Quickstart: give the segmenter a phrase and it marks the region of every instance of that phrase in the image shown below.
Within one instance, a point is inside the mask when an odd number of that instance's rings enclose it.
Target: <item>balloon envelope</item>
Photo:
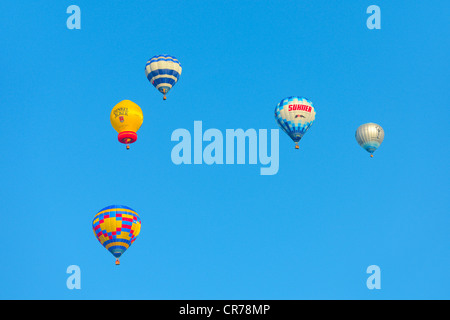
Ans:
[[[359,145],[371,154],[380,146],[384,139],[384,132],[383,128],[379,125],[374,123],[367,123],[358,127],[355,134],[355,137]]]
[[[110,116],[110,120],[113,127],[119,134],[118,137],[119,142],[126,144],[134,143],[137,139],[137,132],[141,126],[143,122],[143,114],[141,108],[135,103],[129,100],[123,100],[114,106],[111,112]]]
[[[164,95],[164,100],[166,94],[170,91],[177,82],[180,77],[182,70],[181,64],[175,57],[168,55],[157,55],[148,60],[145,69],[145,73],[147,78],[152,85]]]
[[[292,96],[284,99],[279,103],[277,105],[275,109],[275,119],[284,132],[297,144],[314,122],[316,113],[311,101],[303,97]]]
[[[93,230],[96,237],[101,244],[117,258],[118,258],[133,244],[140,232],[141,224],[141,220],[138,214],[132,209],[126,206],[120,205],[111,205],[100,210],[95,216],[92,223]]]

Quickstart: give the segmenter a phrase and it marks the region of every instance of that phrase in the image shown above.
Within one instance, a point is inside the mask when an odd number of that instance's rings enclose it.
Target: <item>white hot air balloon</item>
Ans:
[[[380,146],[383,141],[384,137],[384,132],[383,128],[379,125],[374,123],[367,123],[358,127],[355,134],[355,137],[359,145],[371,154],[371,157],[373,157],[373,152]]]

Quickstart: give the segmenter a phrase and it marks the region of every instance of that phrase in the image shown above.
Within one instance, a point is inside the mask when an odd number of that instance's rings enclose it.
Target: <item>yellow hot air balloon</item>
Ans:
[[[111,112],[110,116],[110,120],[113,127],[118,133],[118,139],[120,143],[126,144],[127,149],[129,149],[129,144],[134,143],[137,139],[137,132],[141,126],[143,122],[143,114],[141,108],[135,103],[129,100],[123,100],[114,106]]]

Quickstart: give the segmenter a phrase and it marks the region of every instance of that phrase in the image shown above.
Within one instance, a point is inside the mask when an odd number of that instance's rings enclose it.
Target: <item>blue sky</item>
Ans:
[[[0,84],[2,152],[0,157],[2,218],[0,278],[0,299],[449,299],[450,238],[448,149],[446,145],[450,100],[448,76],[449,54],[448,1],[261,1],[215,1],[107,1],[3,1],[0,5],[1,66]],[[175,143],[170,138],[173,131],[183,127],[193,132],[194,120],[203,121],[203,129],[277,129],[273,111],[280,100],[293,94],[311,98],[317,111],[316,121],[295,150],[293,143],[280,129],[280,171],[274,176],[259,175],[260,165],[173,165],[170,155]],[[102,208],[112,204],[124,204],[138,211],[142,220],[142,232],[116,268],[113,256],[97,242],[91,229],[92,217]],[[165,102],[144,76],[145,61],[157,54],[176,55],[183,67],[181,78]],[[144,112],[144,122],[130,151],[120,144],[108,118],[113,105],[126,98],[139,104]],[[355,129],[365,122],[376,122],[385,129],[385,140],[373,159],[354,140]],[[68,30],[66,8],[74,3],[81,8],[81,30]],[[381,30],[368,30],[366,8],[374,3],[381,8]],[[366,268],[372,264],[381,267],[381,290],[368,290]],[[81,290],[68,290],[66,284],[68,265],[81,267]]]

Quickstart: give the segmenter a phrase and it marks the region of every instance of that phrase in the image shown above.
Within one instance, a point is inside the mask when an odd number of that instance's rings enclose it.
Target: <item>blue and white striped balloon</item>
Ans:
[[[169,55],[157,55],[148,60],[145,69],[146,76],[150,83],[164,95],[164,100],[166,100],[166,95],[169,91],[177,82],[181,74],[182,70],[180,62],[174,57]]]
[[[275,107],[275,118],[280,127],[283,129],[296,144],[295,148],[299,149],[298,143],[303,136],[314,122],[316,113],[311,101],[302,97],[293,96],[284,99]]]

